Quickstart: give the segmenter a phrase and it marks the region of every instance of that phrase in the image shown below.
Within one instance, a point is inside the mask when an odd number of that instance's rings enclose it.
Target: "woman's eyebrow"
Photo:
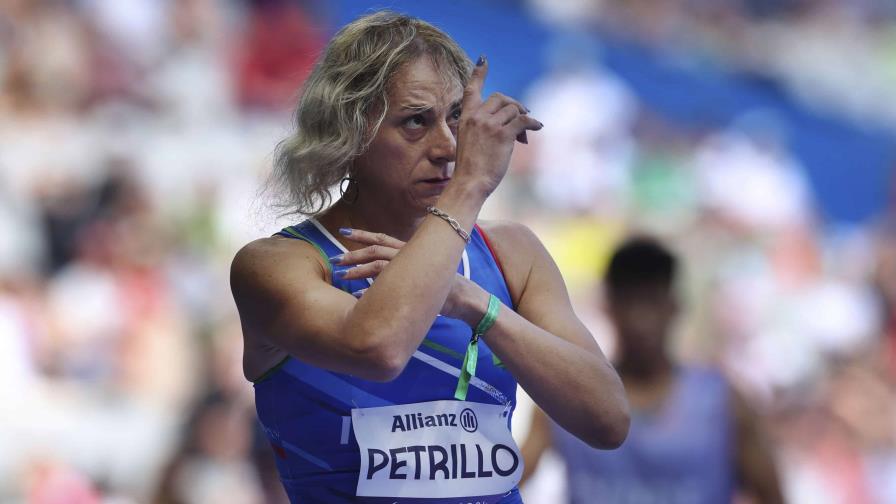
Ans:
[[[403,112],[410,111],[418,113],[424,113],[430,111],[435,107],[431,104],[418,102],[408,102],[399,105],[399,109]],[[462,99],[458,99],[450,104],[448,108],[449,111],[453,111],[461,107],[462,103]]]
[[[401,111],[411,111],[419,113],[422,113],[432,109],[432,105],[420,103],[408,103],[400,105]]]

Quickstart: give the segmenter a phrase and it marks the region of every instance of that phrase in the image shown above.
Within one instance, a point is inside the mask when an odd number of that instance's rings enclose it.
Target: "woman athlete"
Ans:
[[[280,145],[273,179],[290,193],[294,210],[311,218],[242,247],[232,263],[231,282],[244,333],[244,372],[254,383],[258,417],[275,451],[280,477],[292,502],[518,503],[522,460],[509,432],[517,382],[557,424],[595,448],[612,448],[622,444],[629,426],[628,404],[618,375],[572,309],[559,270],[535,235],[520,223],[476,221],[482,205],[504,177],[515,141],[543,127],[517,100],[496,93],[483,100],[481,94],[489,63],[482,56],[474,66],[451,38],[425,21],[382,11],[353,21],[334,36],[305,85],[296,112],[297,131]],[[342,180],[342,197],[329,207],[328,193]]]

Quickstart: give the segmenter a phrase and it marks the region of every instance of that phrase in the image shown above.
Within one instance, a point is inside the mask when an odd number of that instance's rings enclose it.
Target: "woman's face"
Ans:
[[[392,79],[388,92],[388,107],[383,123],[372,140],[367,151],[355,161],[355,176],[358,180],[359,199],[372,200],[395,211],[423,212],[427,206],[434,205],[453,174],[456,149],[456,136],[463,90],[458,83],[447,82],[438,72],[428,57],[420,57],[404,66]]]

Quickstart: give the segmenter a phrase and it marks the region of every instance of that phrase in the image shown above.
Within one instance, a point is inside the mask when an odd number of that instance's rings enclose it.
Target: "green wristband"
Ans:
[[[501,304],[497,297],[494,294],[490,295],[488,306],[486,312],[475,329],[474,330],[474,337],[478,338],[480,336],[485,334],[494,324],[497,318],[499,309]]]
[[[474,330],[466,350],[455,394],[455,398],[459,400],[465,400],[467,395],[470,381],[475,374],[478,358],[478,344],[479,338],[487,332],[494,324],[497,318],[501,303],[496,296],[490,295],[487,311]]]

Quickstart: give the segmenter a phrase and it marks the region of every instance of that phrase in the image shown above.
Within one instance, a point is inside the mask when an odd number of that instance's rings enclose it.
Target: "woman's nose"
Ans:
[[[432,132],[431,155],[432,161],[445,162],[454,162],[456,154],[456,140],[455,133],[447,123],[443,121]]]

